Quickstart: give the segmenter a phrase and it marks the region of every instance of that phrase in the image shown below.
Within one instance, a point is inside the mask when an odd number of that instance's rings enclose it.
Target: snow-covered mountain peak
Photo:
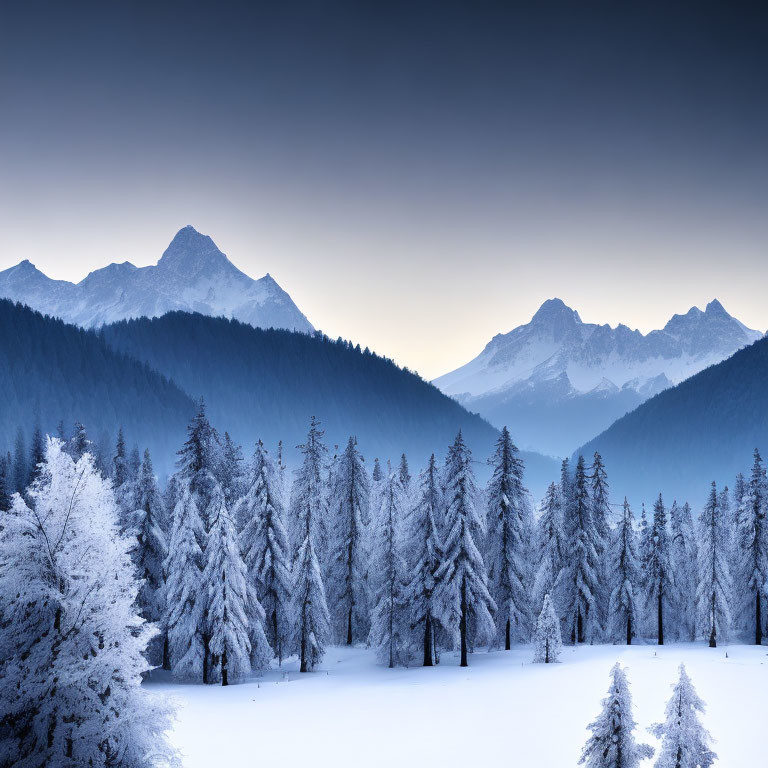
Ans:
[[[555,298],[544,301],[531,320],[530,325],[538,327],[554,328],[561,327],[570,327],[576,324],[583,324],[578,312],[570,308],[560,298]]]
[[[237,268],[218,248],[212,239],[189,225],[178,231],[156,265],[139,268],[129,262],[113,263],[92,272],[76,285],[65,281],[52,281],[27,261],[0,273],[0,296],[17,300],[43,312],[86,327],[97,326],[123,319],[144,316],[153,317],[177,310],[232,317],[258,327],[271,327],[308,332],[315,329],[270,274],[256,281]]]

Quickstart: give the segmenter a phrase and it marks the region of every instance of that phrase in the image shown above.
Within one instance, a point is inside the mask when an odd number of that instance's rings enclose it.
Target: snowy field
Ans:
[[[711,649],[702,644],[674,644],[666,646],[625,646],[563,647],[562,664],[531,664],[532,648],[523,645],[509,652],[475,652],[467,669],[459,668],[456,654],[444,654],[439,667],[390,670],[377,665],[370,650],[331,648],[319,671],[301,676],[294,661],[251,682],[225,688],[150,682],[146,688],[174,696],[181,705],[172,740],[182,751],[186,768],[313,765],[320,766],[498,766],[567,768],[576,765],[588,733],[586,726],[598,713],[609,684],[609,670],[617,659],[626,667],[635,706],[638,739],[657,747],[657,743],[644,729],[661,719],[680,662],[684,662],[693,682],[708,707],[703,722],[713,736],[721,768],[747,768],[764,762],[765,729],[758,725],[768,697],[768,647],[733,646]]]

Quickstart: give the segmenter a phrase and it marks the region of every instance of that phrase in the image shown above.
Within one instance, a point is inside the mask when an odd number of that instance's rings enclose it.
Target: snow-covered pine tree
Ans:
[[[572,643],[591,642],[599,632],[599,616],[596,607],[596,601],[600,588],[600,566],[597,553],[598,535],[592,519],[587,477],[584,460],[580,455],[577,465],[568,503],[565,507],[564,526],[569,548],[566,564],[567,574],[564,583],[562,608],[565,616],[566,631]]]
[[[374,592],[369,643],[374,649],[380,662],[388,664],[389,668],[408,665],[409,659],[409,620],[406,564],[402,552],[403,544],[401,527],[403,522],[405,494],[398,474],[392,473],[386,481],[381,500],[382,504],[376,515],[373,552],[375,560],[374,575]]]
[[[448,453],[445,471],[445,507],[446,533],[444,545],[444,560],[436,575],[440,585],[438,592],[441,622],[446,626],[453,628],[454,642],[459,639],[461,652],[461,667],[468,666],[467,656],[470,628],[474,628],[480,637],[492,638],[496,630],[492,615],[496,606],[488,590],[486,569],[478,544],[484,536],[484,527],[475,505],[476,489],[470,451],[460,431]]]
[[[593,458],[593,464],[589,474],[592,523],[594,527],[596,536],[595,543],[599,566],[598,580],[600,588],[596,600],[601,626],[607,626],[608,620],[608,604],[610,599],[611,587],[608,570],[610,559],[611,529],[610,521],[611,515],[609,497],[609,487],[606,469],[600,453],[596,451]]]
[[[699,518],[698,564],[699,576],[697,599],[701,631],[709,638],[709,647],[716,647],[717,639],[727,639],[731,629],[731,612],[730,608],[731,580],[727,557],[727,537],[724,521],[720,511],[716,483],[712,482],[709,498]]]
[[[579,763],[591,768],[637,768],[642,761],[653,756],[654,750],[648,745],[637,743],[633,734],[636,724],[632,711],[632,701],[625,672],[617,662],[611,670],[611,684],[608,690],[608,694],[602,701],[603,708],[597,718],[588,726],[592,733],[583,750]]]
[[[226,504],[230,509],[245,492],[245,481],[243,475],[243,461],[242,448],[231,439],[229,433],[225,431],[221,445],[217,469],[217,478],[224,493]]]
[[[126,448],[123,430],[120,426],[118,433],[113,461],[113,469],[112,476],[114,487],[119,487],[128,481],[129,477],[128,459],[126,453]]]
[[[203,593],[202,574],[204,562],[203,544],[207,535],[188,478],[177,478],[177,500],[173,515],[173,524],[169,541],[168,556],[163,567],[166,575],[164,627],[167,635],[170,666],[176,678],[203,681],[205,652],[203,630],[203,620],[207,601]]]
[[[764,611],[764,593],[768,579],[768,524],[765,519],[768,512],[768,484],[765,467],[759,451],[755,448],[753,465],[749,482],[745,489],[739,505],[737,547],[737,567],[735,574],[740,602],[741,615],[745,618],[741,624],[754,633],[754,641],[756,645],[762,644],[765,620]]]
[[[418,492],[411,515],[407,540],[409,547],[407,562],[411,576],[407,589],[407,601],[410,609],[411,625],[417,643],[421,643],[423,654],[423,666],[432,666],[435,655],[435,624],[438,620],[439,611],[436,604],[436,576],[443,558],[441,537],[436,523],[442,501],[435,457],[432,453],[426,469],[419,475]]]
[[[534,663],[553,663],[558,661],[562,647],[562,643],[559,619],[556,614],[550,595],[546,594],[543,599],[543,604],[537,620],[534,636]]]
[[[339,642],[348,645],[365,641],[370,630],[369,618],[367,573],[368,567],[366,552],[367,522],[369,518],[369,479],[357,446],[356,438],[350,437],[345,450],[336,463],[330,503],[331,525],[329,533],[329,548],[327,588],[333,628]]]
[[[673,570],[675,615],[678,640],[696,640],[696,623],[697,555],[696,535],[690,505],[686,502],[681,508],[675,501],[670,510],[670,525],[671,529],[670,558]]]
[[[130,551],[137,575],[142,581],[137,597],[137,607],[142,617],[151,622],[158,624],[162,621],[164,610],[164,565],[168,552],[168,533],[164,509],[148,448],[144,454],[144,459],[136,483],[135,499],[136,507],[131,516],[130,533],[136,537],[136,544]],[[164,638],[158,637],[156,642],[151,644],[150,661],[159,665],[168,654]]]
[[[653,518],[649,533],[648,546],[648,560],[645,565],[648,589],[647,594],[650,610],[655,612],[658,645],[664,645],[664,621],[665,609],[671,613],[674,590],[673,571],[670,559],[670,550],[666,511],[661,493],[654,505]]]
[[[262,442],[258,441],[252,462],[248,488],[244,497],[239,500],[234,515],[242,527],[240,541],[249,581],[253,587],[266,615],[265,630],[268,641],[281,664],[290,639],[291,621],[291,594],[290,549],[284,518],[282,483],[279,470],[271,459]]]
[[[403,491],[406,495],[410,493],[411,476],[407,459],[406,454],[402,452],[399,467],[399,478]]]
[[[298,543],[293,566],[293,618],[292,648],[300,657],[300,672],[309,672],[321,661],[331,637],[330,618],[320,564],[316,550],[315,540],[322,535],[323,529],[319,518],[326,510],[322,471],[323,459],[326,449],[321,440],[323,432],[319,428],[319,424],[313,416],[306,443],[300,447],[303,457],[302,465],[296,472],[291,495],[292,540]]]
[[[381,482],[384,478],[383,470],[381,469],[381,465],[379,459],[375,458],[374,462],[374,466],[372,474],[372,482]]]
[[[559,487],[553,482],[548,487],[540,508],[535,550],[537,563],[533,588],[533,609],[539,611],[547,594],[555,606],[559,603],[557,596],[562,587],[562,580],[565,564],[564,560],[567,549],[563,527],[562,507]]]
[[[84,426],[81,422],[75,422],[73,433],[68,443],[68,451],[76,461],[90,450],[91,441],[88,438],[86,430]]]
[[[633,513],[625,496],[622,519],[613,533],[612,551],[609,565],[612,585],[610,596],[608,613],[609,623],[609,638],[615,641],[625,641],[627,645],[631,645],[632,639],[637,633],[641,614],[641,603],[639,591],[638,557]]]
[[[11,496],[13,492],[11,476],[11,469],[5,457],[0,453],[0,512],[4,512],[11,508]]]
[[[0,615],[4,624],[0,637],[0,709],[4,716],[0,734],[0,765],[27,768],[46,766],[175,766],[180,764],[165,735],[172,725],[169,704],[140,689],[141,675],[149,669],[143,654],[154,630],[135,613],[135,600],[138,588],[128,552],[131,542],[119,532],[114,498],[109,484],[99,474],[89,453],[74,462],[59,440],[48,439],[45,450],[45,462],[27,497],[29,505],[19,496],[0,529]]]
[[[206,552],[206,564],[203,574],[203,584],[207,586],[208,594],[206,620],[210,665],[206,682],[220,682],[224,686],[241,679],[250,672],[252,664],[255,669],[265,669],[272,656],[264,631],[264,612],[253,589],[248,584],[247,571],[241,555],[236,526],[227,508],[224,490],[218,484],[214,490],[209,512],[211,525]]]
[[[197,413],[187,427],[188,438],[178,453],[178,475],[187,482],[200,514],[206,533],[209,528],[205,515],[215,488],[220,456],[219,437],[207,418],[204,400],[201,397]]]
[[[679,667],[679,680],[673,687],[673,694],[666,706],[664,723],[656,724],[649,729],[662,742],[654,768],[710,768],[718,756],[709,748],[711,737],[698,719],[698,713],[705,711],[705,705],[696,692],[683,664]]]
[[[489,591],[497,607],[494,618],[496,626],[495,643],[503,642],[506,650],[510,650],[512,639],[521,640],[530,636],[530,613],[528,576],[530,569],[527,559],[530,554],[526,545],[527,536],[525,523],[526,491],[523,485],[523,462],[506,426],[497,441],[494,455],[489,461],[494,470],[488,485],[486,495],[488,529],[485,549]]]

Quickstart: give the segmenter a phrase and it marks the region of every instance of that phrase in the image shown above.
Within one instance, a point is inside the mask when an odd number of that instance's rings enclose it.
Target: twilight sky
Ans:
[[[370,346],[432,378],[473,358],[493,335],[525,322],[544,299],[558,295],[590,322],[625,323],[644,331],[662,326],[669,316],[716,297],[750,327],[768,328],[768,4],[730,2],[429,2],[119,3],[8,1],[0,8],[0,270],[27,257],[50,276],[76,281],[109,262],[155,263],[177,229],[189,223],[210,236],[237,266],[256,278],[269,271],[318,328]]]

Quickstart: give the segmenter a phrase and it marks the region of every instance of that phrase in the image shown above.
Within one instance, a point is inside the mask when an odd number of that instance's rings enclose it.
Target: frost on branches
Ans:
[[[39,477],[27,491],[28,504],[18,495],[0,530],[0,675],[0,765],[28,768],[43,766],[151,766],[178,765],[178,760],[164,736],[172,721],[169,707],[140,689],[141,675],[149,669],[144,655],[155,630],[137,615],[135,603],[138,590],[129,553],[132,541],[119,533],[116,504],[110,483],[101,477],[89,452],[73,460],[58,439],[48,439]]]
[[[637,768],[644,759],[653,757],[653,750],[650,746],[636,743],[633,733],[636,724],[632,714],[632,701],[625,673],[617,662],[611,670],[612,680],[600,714],[589,726],[592,733],[583,750],[579,763],[591,768]]]
[[[562,647],[562,643],[559,620],[556,614],[549,593],[544,597],[542,609],[537,621],[534,637],[534,663],[553,663],[558,661]]]

